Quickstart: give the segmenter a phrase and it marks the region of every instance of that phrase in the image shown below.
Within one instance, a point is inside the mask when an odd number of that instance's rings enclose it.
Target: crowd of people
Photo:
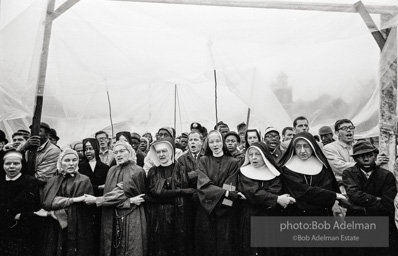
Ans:
[[[22,129],[15,132],[9,144],[4,132],[0,131],[0,157],[2,174],[0,180],[0,255],[37,255],[54,256],[91,255],[117,256],[122,255],[145,256],[215,256],[233,255],[240,256],[263,255],[398,255],[398,175],[396,170],[388,170],[381,167],[390,160],[367,139],[354,140],[355,126],[349,119],[336,120],[334,127],[323,126],[316,135],[309,134],[309,121],[302,116],[295,118],[292,126],[279,130],[270,126],[263,132],[240,123],[233,132],[227,124],[220,122],[210,132],[198,122],[191,123],[190,132],[178,136],[172,127],[161,127],[153,138],[150,132],[140,134],[124,130],[111,137],[104,131],[98,131],[93,138],[86,138],[62,150],[57,145],[58,138],[56,130],[41,122],[39,136],[31,136],[29,131]],[[251,246],[251,218],[255,216],[386,216],[389,220],[389,246],[378,248],[284,248]],[[28,167],[27,161],[33,149],[37,149],[35,167]]]

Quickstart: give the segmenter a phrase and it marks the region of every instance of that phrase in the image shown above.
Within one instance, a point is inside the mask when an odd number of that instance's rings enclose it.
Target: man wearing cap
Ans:
[[[173,128],[169,127],[161,127],[157,133],[157,140],[159,140],[165,138],[175,138],[175,132]],[[144,161],[144,165],[143,168],[147,174],[149,170],[153,165],[154,167],[154,163],[151,158],[149,154],[145,157]],[[175,148],[175,159],[177,160],[183,153],[181,149]]]
[[[322,126],[319,130],[319,135],[324,146],[328,144],[334,142],[333,135],[332,129],[328,126]]]
[[[202,133],[202,127],[200,123],[194,122],[190,125],[190,128],[191,132],[196,132],[194,131],[201,133]]]
[[[394,199],[397,194],[394,175],[389,171],[381,167],[376,164],[378,151],[369,141],[360,141],[353,146],[353,152],[351,155],[355,161],[355,165],[343,171],[343,183],[347,193],[349,200],[354,206],[347,209],[347,215],[362,216],[388,216],[390,227],[390,245],[389,249],[398,248],[397,243],[398,233],[394,223]],[[380,255],[396,255],[398,254],[386,254],[380,252]],[[386,250],[390,253],[392,250]]]
[[[245,158],[245,154],[238,149],[238,145],[240,144],[240,137],[236,132],[232,131],[229,131],[225,136],[225,142],[228,149],[228,150],[235,159],[239,160],[242,165],[243,163]]]
[[[35,177],[41,181],[45,181],[52,177],[56,175],[57,165],[57,161],[61,151],[58,147],[51,143],[49,139],[51,130],[50,126],[46,123],[42,122],[40,124],[39,136],[32,136],[29,138],[21,149],[21,151],[28,149],[32,147],[38,146],[37,151]]]
[[[272,156],[276,163],[279,163],[279,161],[282,157],[283,156],[283,152],[280,147],[280,136],[279,131],[272,127],[268,127],[265,131],[264,140],[265,143],[268,147]]]

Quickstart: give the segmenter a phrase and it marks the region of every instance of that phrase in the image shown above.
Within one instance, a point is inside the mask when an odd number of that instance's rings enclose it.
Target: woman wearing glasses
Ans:
[[[102,213],[100,255],[128,255],[141,256],[146,255],[147,243],[146,232],[147,228],[145,214],[143,204],[144,200],[143,198],[145,191],[145,173],[143,169],[136,165],[136,159],[135,152],[131,145],[123,141],[117,141],[114,147],[114,153],[117,165],[110,168],[105,182],[104,195],[95,197],[86,194],[85,202],[90,205],[102,206]]]

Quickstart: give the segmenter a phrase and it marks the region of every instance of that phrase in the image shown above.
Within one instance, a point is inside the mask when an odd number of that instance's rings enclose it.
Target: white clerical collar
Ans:
[[[297,173],[308,175],[315,175],[319,174],[322,170],[323,166],[322,162],[318,160],[319,159],[313,156],[306,160],[302,160],[295,155],[293,155],[289,162],[285,164],[286,167],[293,171]]]
[[[262,180],[266,181],[267,180],[271,180],[278,176],[276,175],[264,164],[262,167],[256,168],[250,164],[240,168],[241,173],[245,176],[251,179],[258,180]]]
[[[95,158],[91,160],[90,159],[89,164],[91,168],[91,169],[93,173],[96,165],[96,159]]]
[[[22,174],[23,173],[19,173],[18,175],[13,178],[9,178],[6,174],[6,181],[14,181],[18,179]]]
[[[224,153],[221,149],[220,153],[216,154],[213,152],[213,156],[216,157],[221,157],[225,154]]]

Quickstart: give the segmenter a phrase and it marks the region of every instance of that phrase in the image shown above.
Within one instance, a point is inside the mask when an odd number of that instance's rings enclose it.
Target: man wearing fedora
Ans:
[[[343,171],[343,183],[347,193],[349,200],[353,207],[348,207],[347,215],[356,216],[389,216],[390,246],[385,255],[397,255],[395,249],[397,249],[397,238],[398,233],[394,223],[394,199],[397,194],[397,190],[393,173],[377,165],[376,161],[378,153],[378,149],[373,146],[369,141],[358,141],[353,147],[353,152],[351,155],[354,159],[356,165]]]

